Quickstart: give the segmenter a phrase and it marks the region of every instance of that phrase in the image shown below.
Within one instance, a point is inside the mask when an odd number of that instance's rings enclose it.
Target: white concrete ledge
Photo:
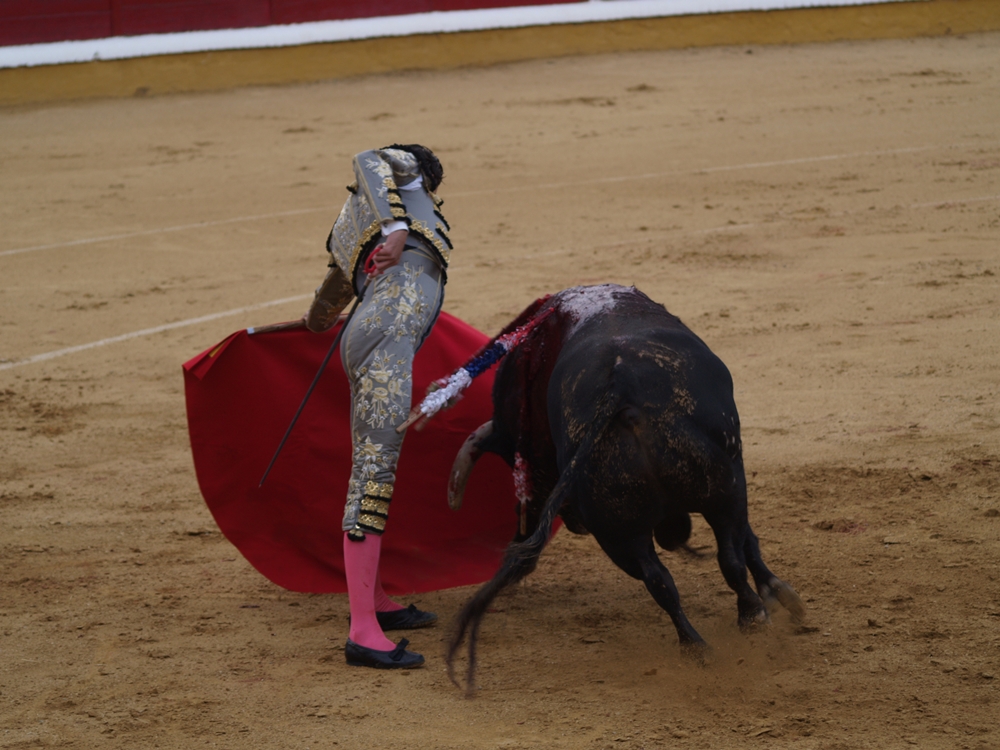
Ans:
[[[579,3],[476,10],[422,13],[408,15],[247,28],[145,35],[0,47],[0,68],[28,67],[211,51],[272,48],[410,35],[451,33],[562,24],[573,24],[701,14],[880,4],[906,0],[831,0],[812,2],[808,0],[591,0]]]

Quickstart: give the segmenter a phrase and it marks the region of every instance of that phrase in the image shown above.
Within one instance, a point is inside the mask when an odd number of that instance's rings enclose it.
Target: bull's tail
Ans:
[[[480,624],[487,609],[498,594],[508,586],[521,580],[533,571],[540,555],[549,539],[554,521],[589,460],[594,448],[621,407],[621,396],[613,389],[600,400],[592,428],[577,450],[541,509],[537,527],[531,535],[522,542],[510,544],[507,549],[499,570],[492,579],[482,586],[456,617],[451,638],[446,653],[446,661],[449,678],[456,686],[460,686],[456,678],[453,663],[456,654],[468,634],[469,642],[465,693],[470,698],[475,691],[476,649]]]

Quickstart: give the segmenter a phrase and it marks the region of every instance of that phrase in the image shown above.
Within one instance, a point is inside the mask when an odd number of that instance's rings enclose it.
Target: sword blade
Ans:
[[[371,279],[369,277],[349,312],[323,360],[297,411],[287,429],[261,479],[258,488],[262,487],[306,405],[312,393],[320,379],[333,353],[336,349],[345,331],[362,299]]]

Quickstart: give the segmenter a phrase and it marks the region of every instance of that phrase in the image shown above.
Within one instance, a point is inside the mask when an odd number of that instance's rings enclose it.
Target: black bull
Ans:
[[[458,509],[472,465],[482,452],[495,452],[514,468],[526,490],[525,524],[509,548],[496,575],[480,589],[458,614],[447,654],[448,671],[454,682],[453,660],[464,639],[469,636],[468,690],[473,689],[478,631],[484,613],[498,592],[532,572],[558,514],[572,533],[591,533],[610,559],[631,577],[642,581],[653,598],[670,615],[683,648],[701,654],[706,644],[684,614],[673,579],[655,551],[653,540],[669,551],[685,545],[691,532],[690,513],[701,513],[713,530],[718,548],[718,562],[728,586],[737,594],[738,623],[743,629],[768,622],[767,608],[777,601],[799,619],[805,610],[796,592],[767,569],[749,522],[739,422],[730,373],[720,359],[677,318],[634,288],[607,285],[572,288],[536,302],[507,327],[508,332],[551,309],[527,339],[508,354],[498,368],[493,393],[494,417],[469,438],[455,462],[449,489],[449,503]],[[747,582],[748,568],[757,591]]]

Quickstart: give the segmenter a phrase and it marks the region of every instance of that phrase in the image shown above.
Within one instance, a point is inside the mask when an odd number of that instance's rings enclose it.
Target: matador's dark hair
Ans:
[[[394,144],[385,148],[402,150],[411,153],[416,159],[427,183],[427,187],[431,192],[435,192],[441,184],[444,175],[441,163],[432,151],[428,148],[418,144],[410,144],[406,145]]]

